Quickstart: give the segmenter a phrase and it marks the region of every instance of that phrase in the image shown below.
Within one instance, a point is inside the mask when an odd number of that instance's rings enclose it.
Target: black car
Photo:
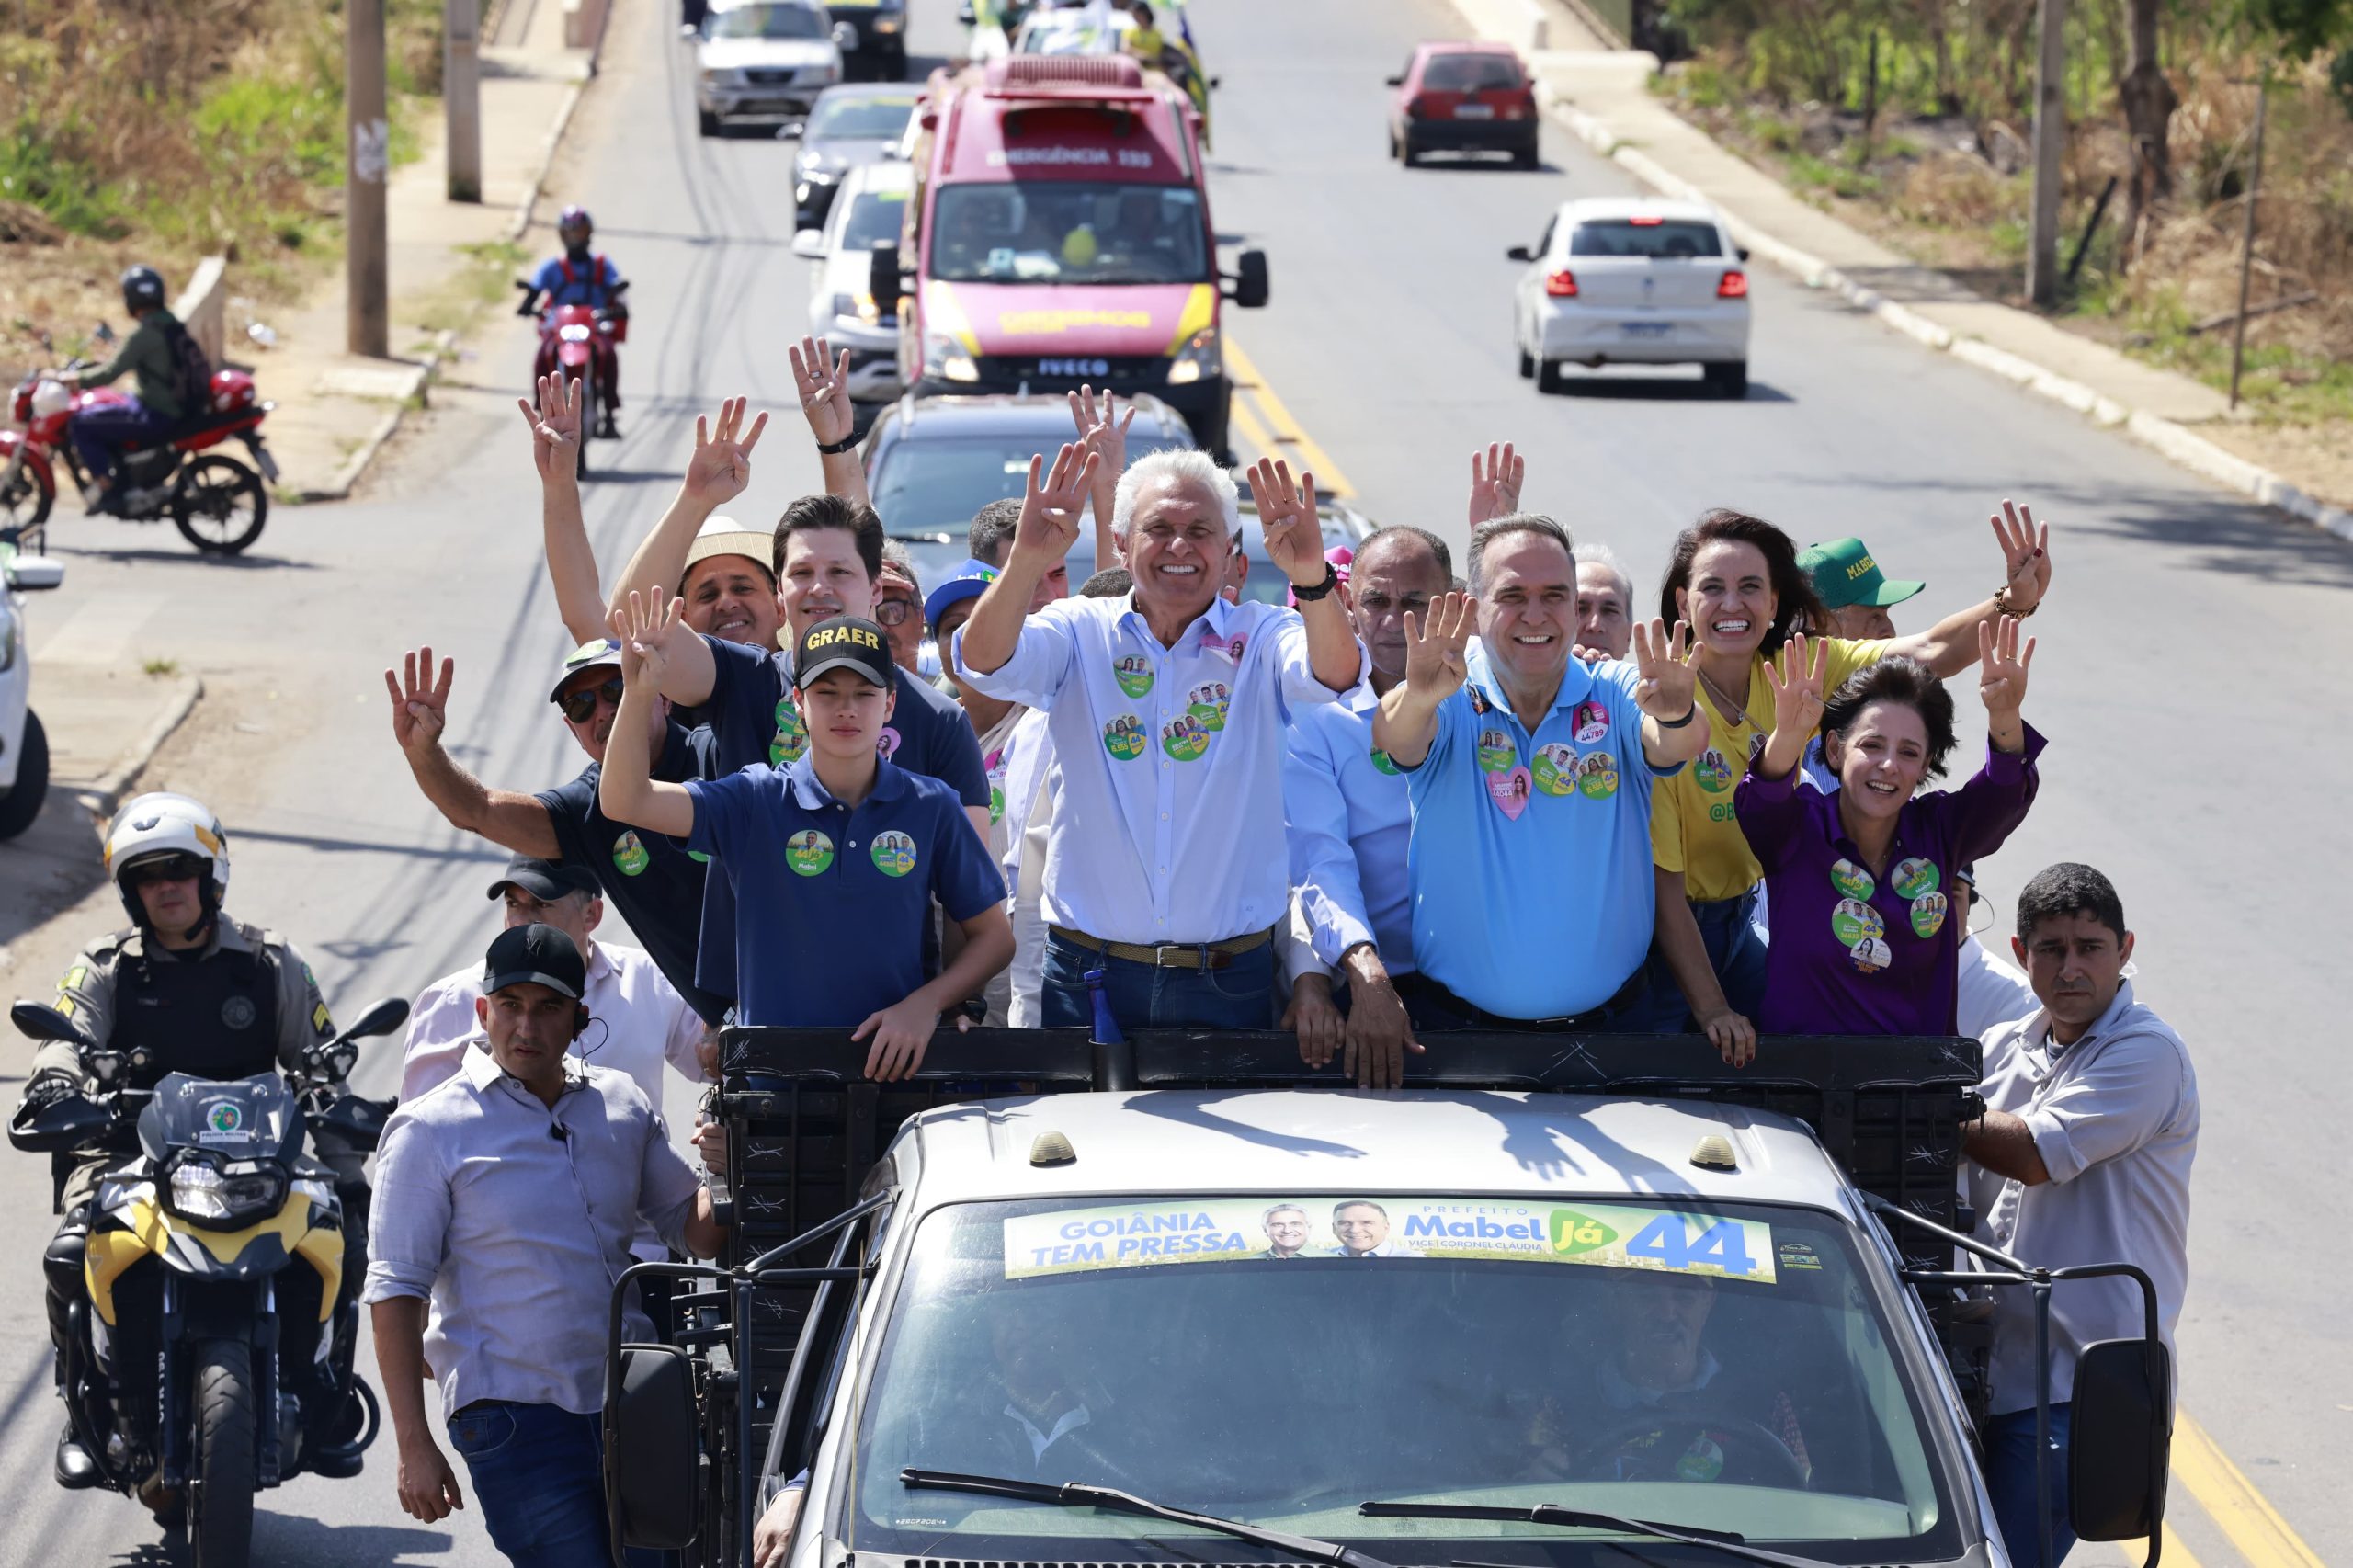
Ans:
[[[822,228],[840,184],[850,168],[895,155],[922,92],[919,87],[899,84],[838,85],[819,95],[801,131],[801,148],[795,162],[796,229]]]
[[[844,56],[846,72],[852,75],[866,74],[879,81],[900,82],[907,74],[907,0],[826,0],[835,26],[835,36]]]

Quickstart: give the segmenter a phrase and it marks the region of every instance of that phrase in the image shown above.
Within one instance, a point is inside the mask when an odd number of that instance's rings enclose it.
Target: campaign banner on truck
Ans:
[[[1005,1277],[1011,1278],[1212,1261],[1423,1258],[1580,1265],[1711,1275],[1767,1284],[1777,1282],[1775,1244],[1768,1223],[1686,1210],[1603,1203],[1428,1198],[1347,1199],[1325,1196],[1295,1199],[1176,1199],[1063,1210],[1009,1218],[1004,1221]]]

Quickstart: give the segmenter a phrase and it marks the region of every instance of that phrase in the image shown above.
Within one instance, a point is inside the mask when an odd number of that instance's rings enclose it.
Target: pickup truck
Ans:
[[[1097,1568],[1317,1562],[1350,1568],[1582,1568],[1622,1562],[2007,1565],[1978,1467],[1987,1290],[2050,1291],[2084,1274],[2135,1277],[2147,1304],[2147,1336],[2087,1347],[2073,1394],[2072,1512],[2085,1540],[2159,1539],[2173,1395],[2151,1287],[2128,1263],[2039,1273],[1971,1240],[1956,1184],[1962,1124],[1979,1113],[1972,1040],[1769,1039],[1740,1071],[1693,1038],[1429,1035],[1403,1091],[1370,1095],[1303,1067],[1287,1033],[1164,1032],[1106,1044],[1077,1029],[943,1035],[915,1081],[880,1085],[857,1077],[863,1050],[827,1031],[735,1029],[722,1035],[721,1106],[732,1149],[731,1249],[719,1265],[647,1264],[630,1270],[612,1307],[607,1489],[618,1543],[683,1550],[686,1563],[748,1568],[756,1517],[787,1489],[801,1494],[790,1568]],[[662,1276],[681,1289],[665,1343],[621,1343],[628,1284]]]

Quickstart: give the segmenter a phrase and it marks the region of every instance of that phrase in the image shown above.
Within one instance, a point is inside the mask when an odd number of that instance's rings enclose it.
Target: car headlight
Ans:
[[[871,30],[878,34],[894,34],[900,31],[903,25],[903,17],[894,13],[879,13],[868,23]]]
[[[1189,384],[1222,374],[1222,353],[1218,328],[1213,325],[1201,328],[1183,344],[1174,356],[1165,381],[1171,385]]]
[[[942,380],[953,381],[978,381],[977,365],[957,339],[946,334],[927,333],[925,338],[925,360]]]
[[[700,81],[707,86],[721,86],[732,85],[734,77],[733,70],[725,68],[704,68],[700,73]]]
[[[165,1206],[177,1215],[193,1221],[221,1223],[254,1223],[276,1214],[287,1198],[287,1174],[273,1163],[244,1161],[220,1165],[208,1159],[183,1158],[171,1168]]]

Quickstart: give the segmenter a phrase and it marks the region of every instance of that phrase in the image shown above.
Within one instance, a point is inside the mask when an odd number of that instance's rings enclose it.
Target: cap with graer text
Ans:
[[[893,664],[882,629],[870,619],[844,616],[832,618],[812,626],[796,645],[794,664],[794,688],[804,691],[824,675],[836,669],[852,669],[886,691],[893,688]]]
[[[489,996],[512,984],[529,983],[540,984],[570,999],[579,1000],[585,988],[585,961],[574,940],[559,928],[542,924],[531,924],[503,930],[487,950],[482,991]]]
[[[1808,574],[1824,607],[1833,610],[1856,606],[1889,607],[1909,599],[1925,589],[1925,582],[1886,579],[1870,552],[1859,538],[1848,537],[1811,546],[1798,557],[1798,567]]]

